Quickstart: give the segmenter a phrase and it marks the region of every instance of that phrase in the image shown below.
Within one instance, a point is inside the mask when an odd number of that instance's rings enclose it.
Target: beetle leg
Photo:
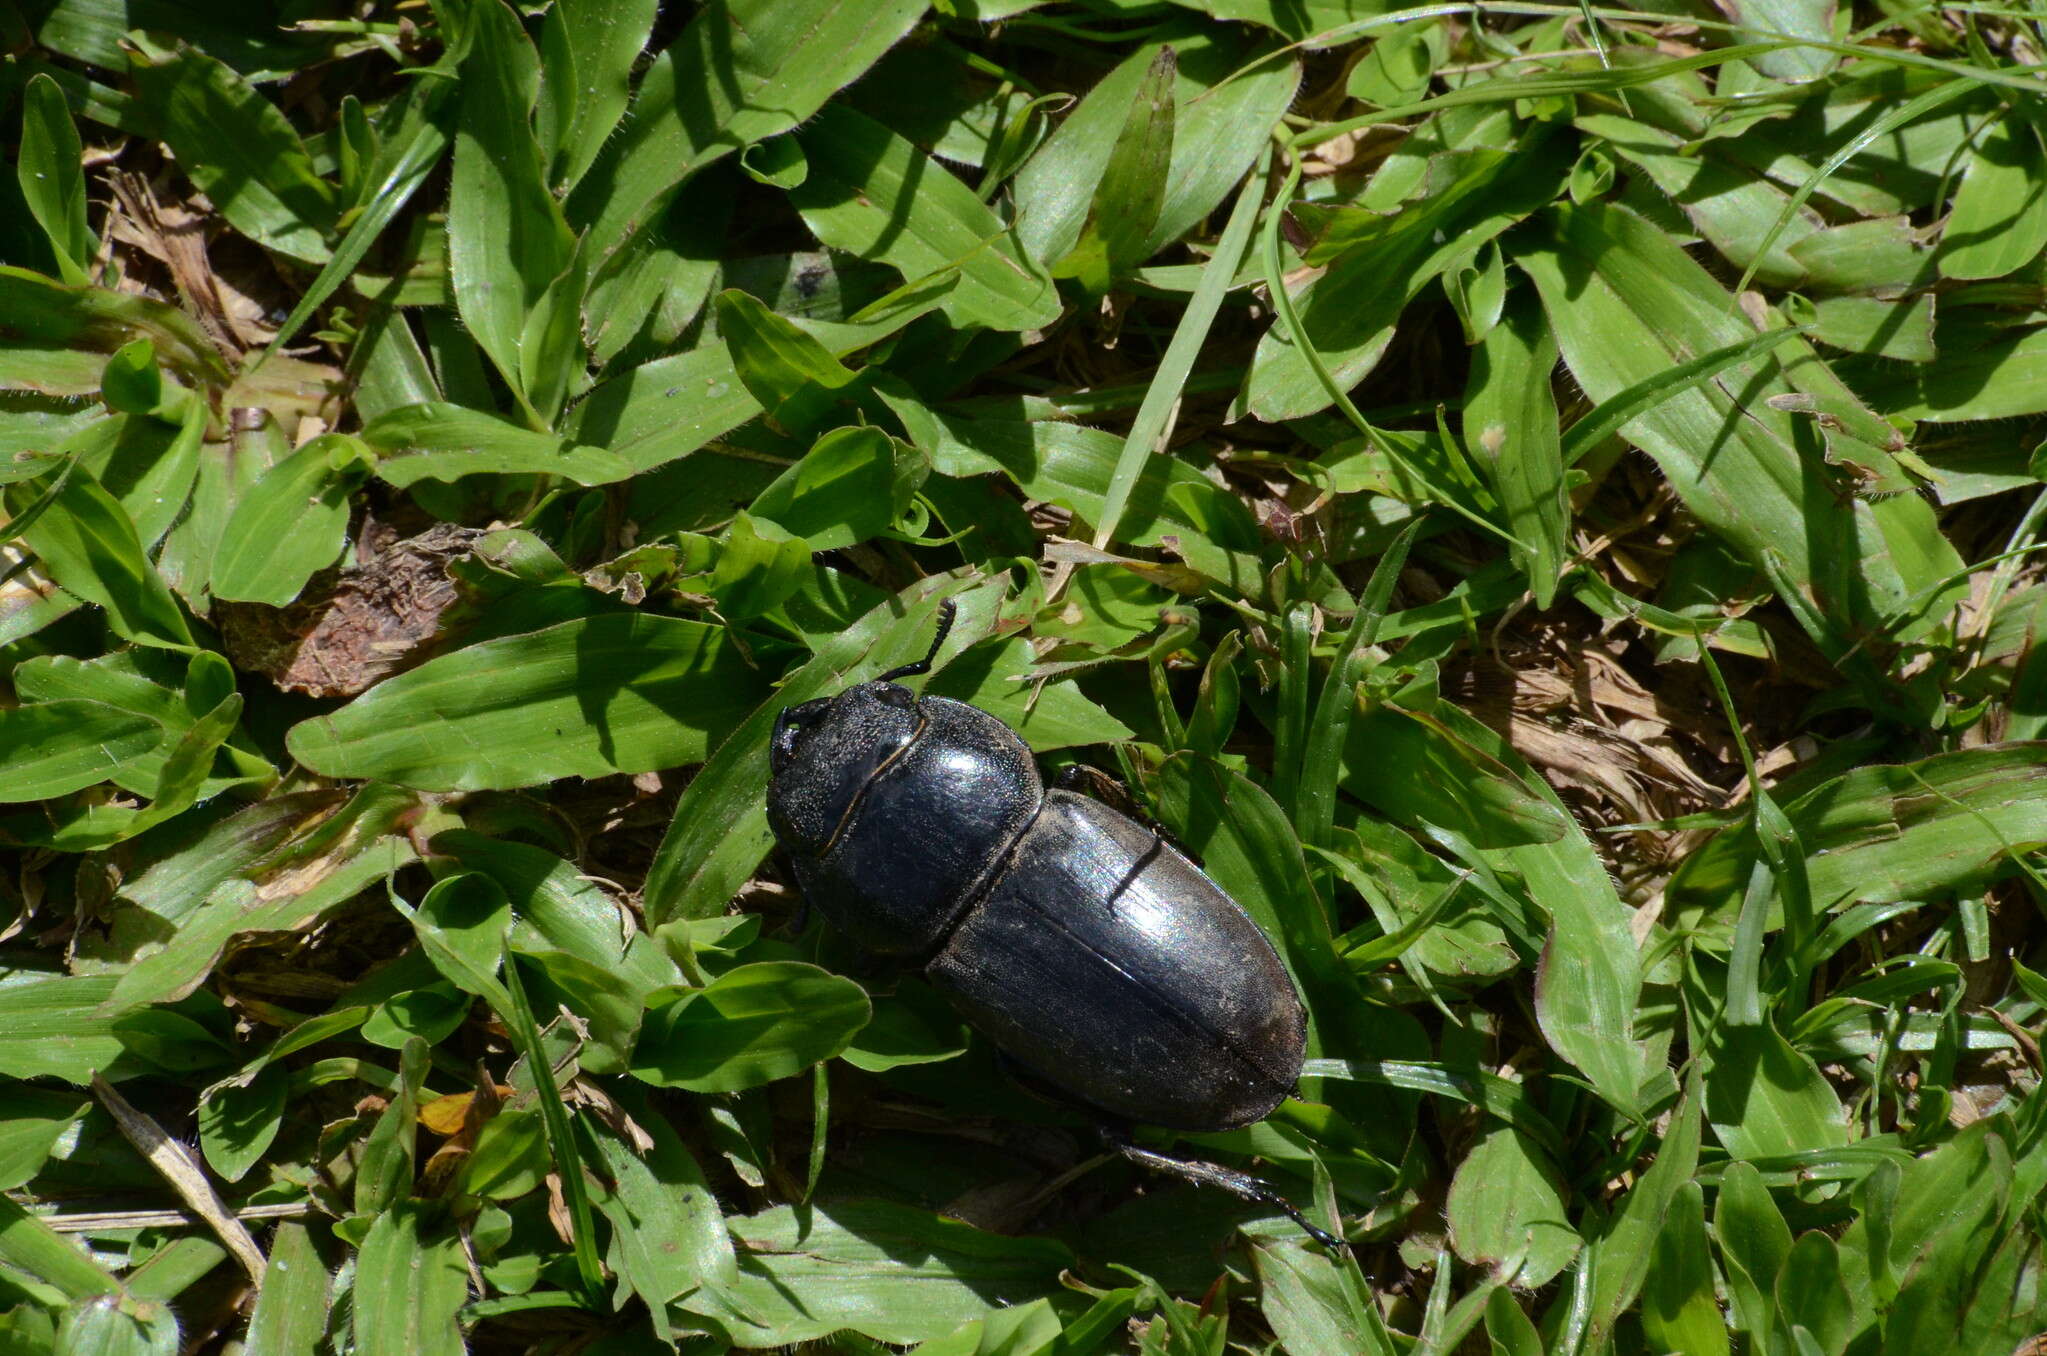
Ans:
[[[1110,892],[1105,902],[1112,911],[1122,896],[1157,859],[1166,846],[1164,839],[1154,833],[1152,844],[1142,853]]]
[[[1070,763],[1056,769],[1051,782],[1055,787],[1101,801],[1148,828],[1156,828],[1156,824],[1126,784],[1112,775],[1087,763]]]
[[[1125,782],[1089,764],[1071,763],[1058,768],[1053,774],[1050,784],[1057,789],[1072,792],[1101,802],[1118,811],[1152,833],[1156,845],[1147,855],[1147,861],[1161,847],[1170,846],[1192,860],[1195,856],[1168,834],[1164,827],[1143,805]]]
[[[1268,1184],[1246,1173],[1204,1161],[1179,1159],[1139,1147],[1111,1131],[1104,1131],[1109,1145],[1127,1159],[1144,1167],[1176,1176],[1196,1184],[1223,1189],[1242,1198],[1278,1209],[1319,1243],[1331,1249],[1348,1249],[1345,1241],[1312,1223],[1284,1196]]]

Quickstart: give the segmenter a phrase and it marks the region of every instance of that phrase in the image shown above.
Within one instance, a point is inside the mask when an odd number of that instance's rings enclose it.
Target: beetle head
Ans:
[[[771,743],[771,780],[767,804],[772,828],[785,847],[803,856],[818,857],[829,847],[861,793],[878,771],[909,743],[919,723],[916,697],[901,685],[885,680],[857,685],[837,695],[786,707],[779,713]]]

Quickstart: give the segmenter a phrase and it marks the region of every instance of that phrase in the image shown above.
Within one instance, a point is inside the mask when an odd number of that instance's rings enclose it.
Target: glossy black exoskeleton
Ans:
[[[1292,1092],[1303,1065],[1306,1014],[1276,951],[1254,922],[1214,881],[1150,830],[1095,799],[1043,787],[1027,745],[1001,720],[964,702],[914,695],[895,680],[927,672],[954,618],[947,602],[929,655],[879,678],[781,711],[772,740],[768,816],[807,900],[859,947],[913,964],[987,1037],[1036,1081],[1107,1122],[1201,1132],[1237,1128],[1260,1120]],[[1118,1142],[1133,1159],[1279,1206],[1326,1242],[1334,1242],[1255,1179],[1214,1165],[1168,1159]]]

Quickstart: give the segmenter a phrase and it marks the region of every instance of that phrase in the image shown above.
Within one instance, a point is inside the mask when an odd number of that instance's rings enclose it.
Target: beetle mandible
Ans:
[[[929,653],[870,682],[781,710],[772,737],[768,814],[807,901],[863,950],[912,963],[996,1047],[1037,1081],[1101,1119],[1116,1148],[1137,1161],[1275,1205],[1328,1245],[1336,1243],[1261,1181],[1218,1165],[1177,1160],[1136,1147],[1106,1127],[1142,1123],[1195,1133],[1231,1129],[1258,1122],[1292,1092],[1303,1066],[1307,1020],[1298,995],[1270,940],[1220,886],[1152,831],[1097,799],[1043,786],[1027,744],[999,718],[961,701],[914,694],[896,680],[928,673],[954,621],[955,604],[947,599]]]

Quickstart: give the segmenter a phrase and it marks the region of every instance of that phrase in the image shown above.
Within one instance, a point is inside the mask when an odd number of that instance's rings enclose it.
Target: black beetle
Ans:
[[[1257,1179],[1213,1164],[1185,1162],[1137,1148],[1108,1126],[1140,1123],[1193,1132],[1228,1130],[1259,1121],[1292,1092],[1303,1065],[1307,1022],[1301,1002],[1271,942],[1229,894],[1155,833],[1099,800],[1043,786],[1027,744],[1001,720],[965,702],[914,695],[895,680],[928,672],[954,620],[948,599],[926,658],[834,695],[782,709],[772,737],[768,816],[807,900],[860,948],[911,963],[1032,1080],[1099,1118],[1119,1151],[1140,1162],[1278,1206],[1324,1243],[1336,1243]]]

